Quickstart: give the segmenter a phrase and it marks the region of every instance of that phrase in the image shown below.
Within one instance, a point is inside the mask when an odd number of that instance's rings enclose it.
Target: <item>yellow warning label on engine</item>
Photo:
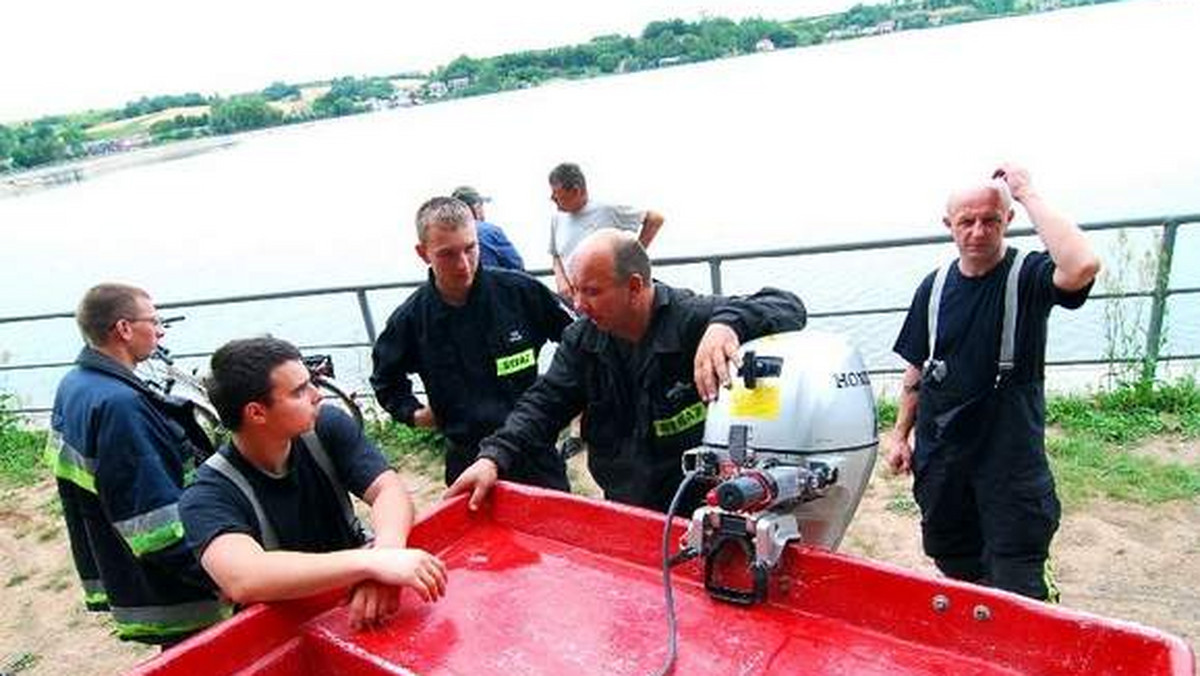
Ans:
[[[746,388],[739,383],[732,389],[732,415],[738,417],[771,420],[778,418],[780,413],[780,392],[778,386],[772,385],[760,384],[753,389]]]

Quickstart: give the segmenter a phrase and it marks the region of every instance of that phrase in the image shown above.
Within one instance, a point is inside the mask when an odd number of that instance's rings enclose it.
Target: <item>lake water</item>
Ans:
[[[1027,164],[1044,197],[1080,222],[1200,212],[1200,132],[1191,93],[1200,56],[1200,2],[1139,1],[868,39],[534,89],[245,135],[231,148],[180,160],[119,171],[72,185],[0,200],[2,317],[70,309],[85,288],[101,280],[124,279],[148,288],[161,301],[420,278],[424,269],[413,252],[412,214],[423,199],[468,182],[495,199],[487,208],[534,267],[545,267],[550,204],[546,173],[561,160],[582,164],[594,198],[651,207],[668,217],[651,254],[666,256],[937,234],[946,192],[989,173],[1005,158]],[[769,283],[795,290],[814,311],[906,304],[920,278],[951,251],[933,247],[912,255],[880,254],[727,266],[726,290],[739,293]],[[189,319],[167,338],[175,350],[209,350],[225,338],[268,331],[304,343],[362,340],[363,333],[352,298],[188,311]],[[66,320],[0,328],[0,363],[69,360],[79,344],[71,324]],[[1103,352],[1103,302],[1054,320],[1052,356],[1091,357]],[[901,316],[823,325],[851,333],[874,368],[899,365],[889,349]],[[1200,305],[1194,296],[1173,299],[1168,316],[1168,348],[1176,353],[1200,352]],[[59,372],[0,372],[0,389],[18,391],[27,404],[46,405]],[[1200,287],[1200,225],[1180,230],[1173,286]],[[1095,238],[1112,271],[1136,283],[1137,266],[1121,266],[1113,235]],[[704,290],[707,274],[698,269],[661,275]],[[382,323],[401,294],[373,294],[375,318]],[[356,374],[369,366],[365,354],[351,354],[338,365]],[[1153,244],[1145,231],[1125,246],[1137,258]]]

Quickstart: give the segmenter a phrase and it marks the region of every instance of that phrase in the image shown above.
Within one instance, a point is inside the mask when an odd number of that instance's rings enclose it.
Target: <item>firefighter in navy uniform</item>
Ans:
[[[378,402],[398,421],[411,426],[439,429],[448,440],[445,477],[448,486],[476,459],[478,442],[501,425],[517,400],[537,379],[537,354],[547,341],[559,341],[564,328],[573,321],[569,313],[541,282],[523,273],[480,266],[475,223],[469,206],[454,198],[436,197],[426,202],[417,212],[418,255],[429,265],[429,281],[420,287],[393,313],[373,349],[374,368],[371,380]],[[516,482],[569,491],[564,462],[556,453],[540,453],[515,466],[508,477]],[[419,374],[429,402],[425,406],[414,396],[409,374]],[[552,450],[553,439],[549,439],[546,450]]]
[[[549,371],[524,395],[501,429],[480,443],[480,459],[452,486],[447,495],[471,492],[470,506],[475,509],[498,477],[507,477],[513,465],[541,452],[573,416],[583,413],[583,440],[588,444],[588,468],[608,499],[665,512],[682,479],[681,455],[702,441],[707,402],[715,399],[719,385],[729,383],[729,362],[736,357],[740,341],[803,328],[807,316],[800,300],[790,293],[768,288],[748,297],[701,296],[652,281],[650,260],[633,234],[605,228],[585,238],[568,264],[577,309],[588,318],[566,329]],[[683,499],[682,509],[689,511],[700,503],[700,487]]]
[[[188,402],[163,396],[149,389],[131,370],[152,354],[163,331],[154,306],[144,290],[122,285],[104,283],[86,292],[75,318],[88,345],[80,353],[75,368],[64,377],[55,395],[47,459],[55,474],[76,567],[84,589],[86,606],[91,610],[111,610],[119,638],[154,644],[168,645],[228,616],[231,609],[217,600],[185,541],[177,501],[198,460],[211,451],[210,442],[194,421]]]
[[[1100,265],[1081,229],[1052,209],[1034,190],[1025,169],[1006,165],[995,172],[998,180],[953,193],[948,201],[944,222],[954,239],[960,257],[926,278],[917,291],[894,349],[907,363],[896,423],[890,437],[889,461],[894,471],[914,473],[914,496],[921,509],[923,547],[942,572],[950,577],[992,586],[1039,599],[1056,600],[1058,595],[1048,568],[1049,546],[1059,522],[1060,508],[1044,449],[1044,367],[1048,315],[1054,306],[1076,309],[1085,302]],[[1005,245],[1005,232],[1014,215],[1013,198],[1025,208],[1047,252],[1020,252]]]

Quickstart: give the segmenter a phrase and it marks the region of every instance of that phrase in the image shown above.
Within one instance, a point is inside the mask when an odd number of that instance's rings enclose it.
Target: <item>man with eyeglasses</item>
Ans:
[[[923,548],[945,575],[1049,601],[1058,600],[1048,564],[1049,546],[1059,522],[1060,508],[1044,447],[1044,368],[1048,317],[1053,306],[1076,309],[1086,301],[1100,264],[1084,234],[1074,223],[1058,213],[1036,191],[1025,168],[1006,165],[994,171],[993,181],[954,192],[947,202],[945,222],[960,256],[927,276],[918,289],[894,349],[907,363],[895,426],[890,436],[888,461],[894,472],[912,472],[914,497],[921,508]],[[1012,200],[1021,203],[1046,251],[1022,252],[1006,245],[1005,235],[1014,215]]]
[[[96,611],[111,610],[118,638],[168,646],[229,615],[229,608],[214,595],[185,540],[177,502],[201,455],[211,453],[211,444],[192,416],[190,403],[156,393],[134,374],[135,365],[153,355],[164,329],[149,295],[142,288],[110,283],[89,288],[78,308],[75,319],[86,343],[70,372],[61,380],[54,401],[47,459],[55,474],[76,568],[82,583],[86,608]]]

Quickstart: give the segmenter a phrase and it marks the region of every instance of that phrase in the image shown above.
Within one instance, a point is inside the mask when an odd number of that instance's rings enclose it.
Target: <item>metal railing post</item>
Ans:
[[[372,315],[366,293],[365,289],[360,289],[356,291],[356,295],[367,336],[369,340],[372,344],[376,342],[376,333]]]
[[[721,259],[717,258],[710,258],[708,262],[710,274],[710,284],[712,295],[720,295],[722,292],[721,265]]]
[[[1162,341],[1162,331],[1167,299],[1169,295],[1170,277],[1174,249],[1178,227],[1178,222],[1169,219],[1165,224],[1158,256],[1155,286],[1147,334],[1142,376],[1144,381],[1152,381],[1155,377]]]

